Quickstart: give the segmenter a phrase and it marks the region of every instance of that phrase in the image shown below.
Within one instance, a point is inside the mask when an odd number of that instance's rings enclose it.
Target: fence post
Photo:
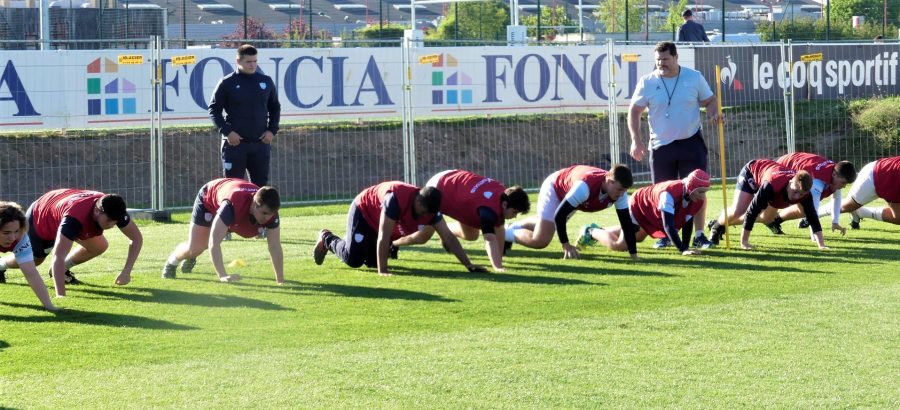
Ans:
[[[414,123],[412,100],[412,66],[411,57],[414,39],[409,36],[404,36],[401,45],[401,60],[403,84],[402,130],[403,152],[403,159],[404,181],[411,184],[416,185],[415,144]]]
[[[792,80],[790,74],[792,70],[792,63],[787,50],[785,40],[781,40],[779,44],[781,57],[780,67],[778,77],[779,85],[782,85],[785,121],[785,126],[786,148],[788,152],[794,152],[793,145],[792,125],[793,123],[791,106]]]
[[[156,210],[162,210],[157,190],[159,177],[157,163],[158,154],[156,144],[158,138],[157,119],[159,113],[156,107],[156,101],[161,99],[159,84],[160,80],[160,61],[158,49],[158,37],[153,37],[149,44],[151,65],[150,81],[152,98],[150,101],[150,137],[149,147],[150,151],[150,175],[151,209]]]
[[[608,76],[608,115],[609,129],[610,151],[610,168],[619,162],[618,160],[620,151],[619,146],[618,120],[616,94],[615,49],[613,39],[607,39],[607,46]]]
[[[156,191],[157,202],[159,207],[154,209],[161,210],[165,208],[164,196],[164,155],[163,132],[162,118],[163,110],[163,95],[164,89],[162,75],[162,69],[163,65],[162,56],[162,43],[160,37],[156,35],[154,51],[156,55],[156,77],[155,92],[157,97],[155,101],[156,120],[154,125],[156,129],[156,139],[155,143],[156,157],[154,164],[157,170]]]

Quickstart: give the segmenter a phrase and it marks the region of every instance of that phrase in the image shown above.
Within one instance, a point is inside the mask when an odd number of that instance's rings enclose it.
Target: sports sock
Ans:
[[[696,238],[701,236],[704,235],[704,230],[702,229],[697,229],[699,230],[695,230],[695,232],[694,237]]]
[[[68,270],[75,266],[77,264],[69,258],[66,258],[64,262],[65,266],[66,269]]]
[[[821,217],[829,215],[833,214],[832,213],[833,206],[830,202],[828,205],[820,205],[820,207],[817,211],[818,216]]]
[[[514,226],[514,224],[510,224],[512,225],[507,226],[505,232],[505,241],[515,243],[515,231],[519,229],[518,227]]]
[[[177,265],[179,261],[174,254],[168,258],[166,263],[169,265]]]
[[[864,207],[857,210],[856,213],[860,218],[867,218],[876,220],[883,221],[883,208],[869,207]]]
[[[8,269],[8,266],[7,266],[5,261],[1,259],[0,260],[0,272],[5,271]]]

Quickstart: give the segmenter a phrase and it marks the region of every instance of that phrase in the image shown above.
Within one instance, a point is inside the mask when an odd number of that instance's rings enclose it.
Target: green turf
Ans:
[[[159,269],[172,246],[187,235],[185,223],[144,223],[141,228],[147,241],[131,285],[122,288],[111,284],[125,257],[124,236],[112,231],[108,255],[72,270],[88,284],[69,288],[69,297],[56,302],[66,310],[57,315],[41,311],[19,272],[9,271],[10,284],[0,285],[0,408],[195,408],[600,407],[683,407],[900,408],[900,227],[869,221],[842,241],[828,231],[829,251],[821,252],[792,224],[786,224],[787,237],[774,238],[762,224],[753,234],[756,251],[714,250],[695,258],[680,257],[673,250],[653,251],[650,240],[638,245],[644,260],[634,263],[622,254],[591,248],[578,261],[562,260],[558,242],[543,250],[513,249],[505,273],[468,274],[434,240],[426,247],[401,249],[399,261],[391,261],[395,277],[380,277],[371,270],[347,268],[330,254],[323,266],[313,265],[310,252],[316,232],[324,226],[343,232],[346,207],[331,207],[328,216],[308,209],[288,209],[282,221],[288,284],[276,287],[263,241],[237,240],[224,244],[226,260],[245,259],[245,282],[218,284],[205,254],[193,272],[170,282],[159,278]],[[613,223],[614,211],[577,215],[569,223],[571,236],[583,222]],[[487,264],[481,240],[464,244],[477,263]],[[711,209],[719,206],[721,195],[713,191]]]

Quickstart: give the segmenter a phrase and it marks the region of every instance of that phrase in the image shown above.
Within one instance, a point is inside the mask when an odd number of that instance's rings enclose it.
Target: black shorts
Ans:
[[[737,182],[737,186],[740,191],[748,193],[754,195],[759,191],[759,187],[754,178],[750,169],[750,165],[755,162],[755,160],[747,163],[742,169],[739,175]]]
[[[205,184],[199,191],[194,203],[191,220],[194,224],[208,228],[212,226],[212,222],[215,215],[215,211],[210,211],[205,208],[204,203],[204,198],[207,191],[207,187]]]
[[[55,238],[51,240],[45,240],[37,235],[33,222],[33,208],[34,204],[31,204],[27,210],[25,215],[29,225],[28,234],[32,247],[33,255],[36,259],[45,259],[53,249],[55,242]]]
[[[696,169],[707,171],[708,163],[708,150],[700,129],[695,134],[686,139],[674,141],[666,145],[650,151],[651,178],[654,183],[684,178]]]

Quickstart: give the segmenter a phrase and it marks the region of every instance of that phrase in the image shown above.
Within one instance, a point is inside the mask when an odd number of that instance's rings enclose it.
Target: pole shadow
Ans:
[[[85,311],[66,308],[54,313],[37,316],[22,316],[0,315],[0,321],[5,321],[25,323],[65,323],[84,324],[122,328],[132,328],[162,330],[197,330],[197,327],[183,325],[167,321],[132,315]],[[0,302],[0,303],[11,307],[35,310],[45,313],[49,313],[40,308],[28,305],[13,303]]]
[[[606,265],[600,264],[595,267],[582,266],[578,265],[569,265],[561,263],[533,262],[529,262],[526,264],[519,264],[525,269],[539,267],[544,270],[562,273],[593,275],[625,276],[662,277],[679,277],[680,275],[661,272],[657,271],[633,269],[634,270],[613,268]],[[586,259],[582,257],[582,261]],[[510,265],[517,265],[511,263]]]

